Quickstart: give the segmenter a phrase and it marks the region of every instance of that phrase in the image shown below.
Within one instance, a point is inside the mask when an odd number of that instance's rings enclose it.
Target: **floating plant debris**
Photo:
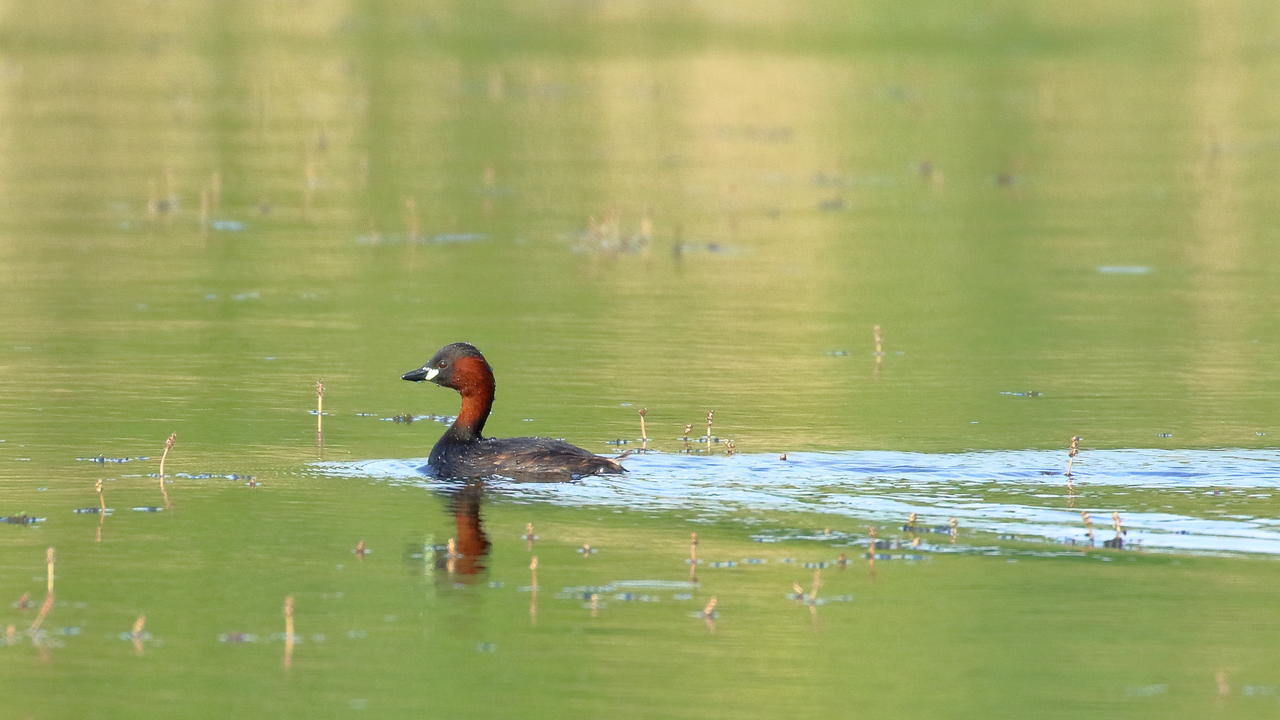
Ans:
[[[1023,397],[1032,398],[1041,397],[1042,393],[1039,391],[1030,390],[1028,391],[1002,391],[998,394],[1006,396]]]
[[[102,464],[115,463],[115,464],[139,461],[145,461],[152,458],[145,456],[127,457],[107,457],[102,455],[91,457],[77,457],[76,461],[84,461]]]
[[[466,243],[487,240],[490,236],[486,233],[464,233],[443,233],[427,236],[415,233],[405,234],[390,234],[374,233],[364,234],[356,237],[355,242],[362,245],[392,245],[405,243],[443,245]]]
[[[190,473],[181,472],[168,474],[167,476],[173,478],[193,479],[197,480],[206,479],[223,479],[236,481],[253,479],[253,476],[234,473],[222,474],[224,473]],[[159,477],[159,473],[150,474],[151,477]]]
[[[31,516],[24,513],[16,515],[0,517],[0,523],[4,523],[16,525],[29,525],[44,522],[45,518]]]
[[[452,424],[457,416],[438,415],[432,414],[415,415],[408,413],[382,417],[380,419],[384,421],[406,424],[410,424],[422,420],[429,420],[443,424]],[[373,414],[362,414],[362,416],[370,416]]]
[[[149,512],[153,513],[158,512],[162,512],[164,508],[156,506],[137,506],[130,509],[136,512]]]
[[[640,593],[622,592],[611,596],[615,599],[624,602],[645,602],[652,603],[661,601],[659,597],[655,595]]]
[[[1098,273],[1104,274],[1133,275],[1147,274],[1151,272],[1150,266],[1134,266],[1112,265],[1098,266],[1096,269]]]

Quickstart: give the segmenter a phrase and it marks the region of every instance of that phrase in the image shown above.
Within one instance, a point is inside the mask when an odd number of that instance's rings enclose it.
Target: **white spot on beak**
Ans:
[[[431,380],[435,378],[439,373],[439,368],[426,368],[424,376],[426,380]]]

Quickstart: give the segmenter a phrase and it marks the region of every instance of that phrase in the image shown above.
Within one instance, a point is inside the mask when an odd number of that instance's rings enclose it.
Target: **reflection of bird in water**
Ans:
[[[451,491],[448,504],[455,520],[456,534],[441,563],[438,558],[437,567],[443,566],[449,573],[459,575],[477,575],[485,569],[484,560],[490,550],[490,543],[484,531],[481,510],[484,487],[482,482],[469,482]]]

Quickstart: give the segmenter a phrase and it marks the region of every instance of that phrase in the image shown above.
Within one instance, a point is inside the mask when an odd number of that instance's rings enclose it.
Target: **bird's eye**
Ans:
[[[446,368],[448,366],[448,362],[443,360],[438,362],[437,367],[442,370]]]

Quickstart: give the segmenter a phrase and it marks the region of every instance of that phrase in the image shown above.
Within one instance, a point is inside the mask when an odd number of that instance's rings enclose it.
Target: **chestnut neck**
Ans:
[[[453,386],[460,394],[462,399],[459,414],[445,435],[455,441],[471,442],[483,439],[481,434],[491,410],[495,393],[495,381],[491,370],[484,359],[472,357],[464,357],[455,362]]]

